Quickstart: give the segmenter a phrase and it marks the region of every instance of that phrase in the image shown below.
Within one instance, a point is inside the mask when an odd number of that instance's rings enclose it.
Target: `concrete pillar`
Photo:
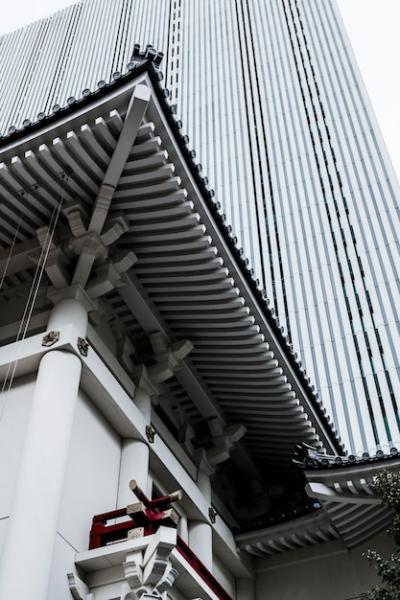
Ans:
[[[15,493],[0,565],[0,600],[9,600],[13,598],[28,598],[32,600],[42,600],[46,597],[56,535],[63,484],[81,372],[81,361],[76,355],[62,350],[54,350],[46,353],[40,361],[24,447],[21,458]],[[49,329],[58,329],[69,321],[77,324],[81,336],[86,336],[87,315],[84,308],[74,300],[63,301],[52,312],[49,322]]]
[[[190,520],[188,524],[188,545],[193,551],[204,565],[205,565],[211,573],[213,560],[212,555],[212,527],[209,522],[196,520]],[[209,504],[211,505],[211,489],[210,474],[212,470],[205,458],[205,454],[203,450],[203,455],[199,461],[200,465],[198,469],[197,480],[197,485]]]
[[[246,579],[242,578],[240,579],[236,579],[236,596],[237,600],[255,600],[255,583],[254,579]]]
[[[56,330],[60,329],[66,325],[73,323],[77,329],[80,336],[85,337],[87,332],[88,316],[87,312],[80,302],[72,298],[66,298],[61,300],[55,305],[50,314],[47,329],[50,330]]]
[[[203,564],[207,567],[210,572],[212,572],[212,565],[213,561],[212,556],[212,528],[209,523],[201,521],[191,520],[189,523],[189,546]]]
[[[133,439],[123,439],[122,441],[120,473],[117,506],[121,508],[133,503],[137,500],[129,487],[129,482],[134,478],[138,483],[140,488],[147,494],[148,490],[149,456],[149,447],[145,442]]]
[[[149,484],[149,448],[147,444],[140,440],[127,438],[122,440],[120,473],[117,504],[120,509],[135,502],[135,497],[132,493],[129,487],[129,482],[134,478],[146,495],[150,495]],[[135,403],[144,416],[146,424],[150,424],[152,407],[151,399],[148,393],[139,387],[135,390]]]
[[[180,518],[178,528],[178,533],[185,543],[189,545],[188,523],[188,521],[186,515],[181,515]]]

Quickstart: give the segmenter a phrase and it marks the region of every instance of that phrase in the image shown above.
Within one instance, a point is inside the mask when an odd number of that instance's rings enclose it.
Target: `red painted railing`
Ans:
[[[90,533],[89,549],[93,549],[105,546],[110,543],[120,541],[125,541],[129,530],[139,525],[131,519],[122,521],[118,523],[108,524],[108,521],[114,520],[128,515],[126,507],[124,508],[97,515],[93,518],[92,527]],[[189,564],[220,600],[233,600],[229,595],[201,561],[179,535],[177,537],[177,550]],[[154,534],[162,523],[156,521],[140,524],[144,529],[144,536]],[[171,524],[164,520],[162,524],[168,526],[175,526]]]
[[[185,542],[178,535],[177,542],[177,550],[191,566],[220,600],[232,600],[228,594],[220,584]]]

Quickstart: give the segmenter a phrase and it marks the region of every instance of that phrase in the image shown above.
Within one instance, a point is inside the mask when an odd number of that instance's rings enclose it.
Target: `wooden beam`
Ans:
[[[117,290],[140,324],[143,330],[149,335],[156,332],[162,333],[164,337],[170,340],[171,336],[165,323],[161,315],[146,292],[141,283],[134,273],[130,272],[121,278],[125,285]],[[182,363],[180,368],[176,371],[175,375],[204,418],[208,419],[213,417],[225,421],[220,411],[217,407],[212,397],[212,394],[190,360],[187,357]]]
[[[12,275],[25,270],[33,266],[34,264],[33,260],[35,253],[40,251],[40,247],[38,239],[34,238],[15,244],[10,255],[10,248],[8,247],[0,250],[0,276],[2,276],[6,269],[6,276]]]
[[[331,502],[335,502],[343,504],[368,505],[374,505],[378,506],[382,504],[381,499],[369,496],[365,496],[364,494],[354,495],[350,493],[339,493],[330,487],[322,483],[314,482],[310,482],[306,487],[307,492],[310,497],[319,499],[322,501]]]
[[[101,233],[106,220],[114,192],[137,135],[141,123],[150,100],[151,93],[150,88],[144,85],[137,85],[129,103],[124,123],[116,146],[108,166],[96,200],[92,216],[90,221],[89,230]]]

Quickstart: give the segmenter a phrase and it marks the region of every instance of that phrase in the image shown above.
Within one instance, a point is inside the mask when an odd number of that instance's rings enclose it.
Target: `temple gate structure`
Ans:
[[[287,341],[223,215],[163,90],[157,66],[162,58],[150,47],[143,52],[137,47],[126,72],[88,91],[17,129],[0,139],[0,341],[1,394],[0,399],[0,599],[74,600],[262,600],[339,600],[357,596],[375,580],[362,553],[367,545],[390,548],[384,532],[391,515],[372,494],[368,484],[382,465],[399,470],[398,452],[348,457],[295,351]],[[327,578],[334,568],[336,580],[327,587]]]

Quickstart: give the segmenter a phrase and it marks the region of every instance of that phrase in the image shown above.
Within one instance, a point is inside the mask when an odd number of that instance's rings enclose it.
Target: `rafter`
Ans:
[[[7,276],[12,275],[32,267],[33,260],[37,255],[40,250],[39,239],[34,238],[15,244],[10,255],[10,248],[5,248],[0,250],[0,273],[2,274],[6,271]]]
[[[126,115],[118,141],[110,160],[99,191],[89,226],[89,230],[101,233],[108,214],[114,192],[137,135],[141,123],[150,100],[150,89],[144,85],[137,85],[129,103]]]
[[[145,332],[149,335],[156,332],[160,332],[166,339],[171,339],[170,333],[162,317],[147,294],[139,280],[132,271],[122,278],[125,285],[118,289],[120,295],[136,318]],[[191,362],[189,358],[185,358],[179,369],[175,374],[179,382],[188,395],[193,401],[204,418],[208,419],[214,417],[224,421],[223,417],[216,405],[211,393],[206,384]]]

